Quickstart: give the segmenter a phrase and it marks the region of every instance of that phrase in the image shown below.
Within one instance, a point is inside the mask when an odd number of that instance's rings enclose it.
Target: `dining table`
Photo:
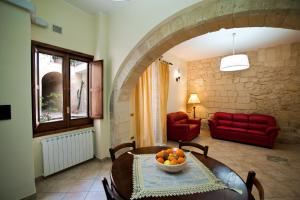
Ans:
[[[192,151],[191,150],[191,154],[198,160],[221,182],[226,186],[225,188],[211,191],[194,193],[192,194],[178,194],[175,196],[171,195],[165,196],[151,196],[139,198],[137,199],[146,200],[209,200],[246,200],[250,199],[246,185],[242,178],[234,171],[230,168],[221,162],[208,156]],[[123,199],[128,200],[132,199],[132,196],[134,188],[133,166],[134,160],[134,155],[152,154],[155,158],[155,154],[160,151],[167,149],[171,147],[165,146],[153,146],[147,147],[137,148],[121,155],[113,162],[111,170],[111,176],[112,186],[114,189]]]

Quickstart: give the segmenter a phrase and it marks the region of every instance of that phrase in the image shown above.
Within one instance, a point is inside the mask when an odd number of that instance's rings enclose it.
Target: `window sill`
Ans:
[[[39,137],[52,135],[61,133],[69,131],[71,131],[79,129],[88,128],[93,127],[93,124],[89,124],[87,125],[79,126],[67,128],[57,130],[53,131],[49,131],[37,133],[33,134],[33,138],[35,138]]]

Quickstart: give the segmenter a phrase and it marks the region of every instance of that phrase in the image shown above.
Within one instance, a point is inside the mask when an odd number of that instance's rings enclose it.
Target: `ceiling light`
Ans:
[[[221,59],[220,70],[221,71],[235,71],[242,70],[246,69],[250,67],[249,64],[248,56],[245,54],[236,54],[235,56],[235,37],[236,33],[234,33],[232,34],[233,40],[233,55],[224,57]]]

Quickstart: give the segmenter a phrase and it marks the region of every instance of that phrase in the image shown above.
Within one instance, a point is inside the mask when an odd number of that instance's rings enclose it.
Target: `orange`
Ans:
[[[160,157],[156,159],[158,160],[157,161],[163,164],[164,163],[164,159],[161,157]]]
[[[185,158],[181,157],[179,157],[177,161],[179,165],[180,164],[185,162]]]
[[[177,165],[178,163],[176,159],[174,159],[170,161],[170,164],[173,165]]]
[[[172,149],[167,149],[168,150],[166,150],[168,154],[169,152],[169,154],[173,152]]]
[[[169,160],[171,161],[175,159],[176,161],[176,157],[171,154],[169,154],[168,159]]]
[[[180,149],[178,149],[177,148],[176,153],[179,157],[185,157],[184,151]]]
[[[156,156],[158,158],[163,158],[163,151],[161,151],[157,153]]]

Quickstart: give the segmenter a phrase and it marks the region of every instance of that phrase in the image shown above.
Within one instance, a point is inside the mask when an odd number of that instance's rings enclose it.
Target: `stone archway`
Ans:
[[[53,94],[62,94],[63,86],[63,78],[61,73],[59,72],[49,72],[43,76],[41,80],[42,82],[42,86],[41,91],[42,89],[42,94],[43,102],[50,102],[51,100],[53,101],[52,97],[50,96]],[[63,106],[62,108],[63,102],[63,97],[64,96],[60,95],[54,100],[58,102],[55,105],[55,109],[57,109],[57,112],[62,112]],[[44,106],[46,110],[52,105],[50,104],[49,106],[48,104]]]
[[[129,139],[128,135],[130,127],[129,98],[131,89],[134,87],[139,77],[147,67],[150,64],[161,55],[174,46],[184,41],[209,32],[217,31],[222,28],[260,27],[273,27],[300,30],[300,2],[296,0],[288,0],[284,1],[280,0],[255,0],[251,1],[247,0],[236,0],[232,1],[218,0],[205,0],[175,14],[160,24],[147,34],[132,50],[123,62],[114,80],[110,102],[111,132],[113,145],[125,141]]]

